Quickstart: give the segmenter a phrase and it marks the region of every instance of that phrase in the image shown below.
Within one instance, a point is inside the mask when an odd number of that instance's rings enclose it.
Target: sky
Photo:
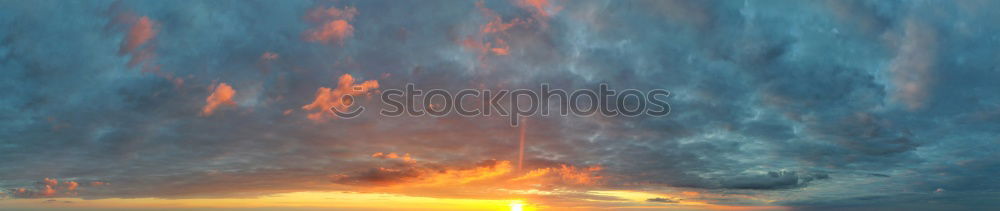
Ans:
[[[112,1],[0,0],[0,210],[373,210],[568,210],[572,209],[757,210],[979,210],[1000,207],[1000,84],[1000,12],[1000,1],[978,0],[938,1],[846,0],[842,1],[534,0],[461,1],[443,0],[409,1],[268,1],[242,0]],[[424,89],[533,89],[544,83],[566,90],[593,89],[604,83],[615,89],[668,90],[671,113],[666,116],[529,116],[516,128],[501,116],[378,116],[380,90],[400,89],[408,83]],[[355,118],[339,118],[328,111],[348,92],[371,111]]]

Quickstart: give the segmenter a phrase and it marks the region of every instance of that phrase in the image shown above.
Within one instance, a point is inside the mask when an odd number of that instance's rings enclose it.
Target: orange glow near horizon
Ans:
[[[650,198],[676,198],[671,195],[633,191],[610,191],[587,191],[586,194],[618,198],[614,200],[585,199],[585,206],[572,205],[568,207],[546,205],[545,200],[501,199],[474,199],[425,197],[383,193],[341,192],[301,192],[278,194],[254,198],[171,199],[149,198],[140,198],[126,199],[118,198],[87,200],[76,198],[52,198],[0,200],[0,207],[9,208],[40,208],[105,209],[109,208],[122,209],[169,209],[192,208],[222,209],[271,208],[316,208],[323,209],[328,208],[366,210],[405,210],[409,208],[418,207],[425,210],[552,210],[601,209],[662,209],[693,210],[784,210],[788,208],[773,206],[738,206],[716,205],[694,200],[680,200],[676,203],[665,203],[645,202]]]
[[[284,193],[245,198],[198,198],[176,199],[152,198],[116,198],[89,200],[75,198],[75,193],[69,192],[65,195],[46,194],[43,198],[0,200],[0,208],[52,208],[97,209],[120,208],[129,209],[152,208],[166,209],[195,208],[207,209],[284,208],[386,210],[400,210],[417,207],[426,210],[564,210],[587,209],[655,209],[708,210],[784,210],[784,207],[766,206],[771,200],[744,195],[674,190],[665,192],[630,190],[612,190],[601,188],[609,177],[602,176],[603,166],[576,166],[563,164],[556,166],[526,169],[519,172],[511,160],[489,160],[473,166],[456,166],[446,167],[434,162],[424,160],[404,152],[378,152],[365,156],[371,159],[382,160],[386,165],[371,170],[386,175],[407,175],[394,180],[386,180],[369,183],[338,183],[342,179],[351,179],[356,176],[336,174],[337,185],[343,185],[344,191],[309,191]],[[737,198],[756,205],[738,206],[716,204],[719,198]],[[47,187],[62,183],[54,179],[47,178],[40,183]],[[79,184],[68,180],[65,190],[74,191]],[[365,181],[361,177],[354,181]]]
[[[368,210],[403,210],[407,207],[418,207],[430,210],[510,210],[511,206],[515,203],[522,207],[526,206],[519,200],[495,200],[473,199],[438,198],[407,196],[394,194],[347,192],[298,192],[294,193],[278,194],[256,198],[183,199],[136,198],[132,199],[113,198],[109,199],[87,200],[72,198],[63,198],[0,200],[0,207],[13,208],[37,208],[41,207],[62,208],[98,209],[105,208],[124,208],[128,209],[145,208],[238,208],[266,208],[273,207],[296,208],[342,208]],[[46,203],[49,199],[58,203]]]

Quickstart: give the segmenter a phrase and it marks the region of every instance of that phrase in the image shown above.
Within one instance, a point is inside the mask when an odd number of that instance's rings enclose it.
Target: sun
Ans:
[[[523,211],[524,204],[520,201],[513,201],[509,204],[510,210],[511,211]]]

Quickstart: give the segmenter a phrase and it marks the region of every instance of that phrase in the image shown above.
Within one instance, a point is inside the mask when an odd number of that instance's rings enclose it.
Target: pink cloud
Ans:
[[[233,100],[234,95],[235,97],[236,92],[231,86],[225,83],[219,83],[214,89],[213,93],[206,98],[206,105],[202,109],[201,116],[209,116],[213,114],[215,110],[221,106],[235,106],[235,102]]]
[[[159,71],[157,67],[149,61],[155,58],[155,50],[150,42],[156,37],[157,31],[157,23],[146,16],[138,17],[130,13],[124,13],[117,16],[114,23],[121,26],[127,27],[125,36],[120,45],[119,54],[131,56],[128,63],[129,67],[141,66],[144,72],[154,72]]]
[[[21,188],[11,189],[10,192],[15,198],[34,198],[55,197],[70,196],[76,194],[74,191],[78,189],[79,185],[76,181],[67,181],[60,183],[57,179],[45,178],[35,184],[33,188]]]
[[[415,162],[412,158],[409,153],[405,153],[405,154],[401,156],[395,153],[387,153],[377,152],[373,154],[370,156],[374,158],[385,159],[397,159],[401,160],[405,162]]]
[[[54,186],[58,184],[58,180],[54,179],[46,178],[44,178],[42,182],[43,184],[51,186]]]
[[[316,121],[322,121],[331,116],[332,114],[331,108],[335,108],[343,111],[348,108],[348,103],[341,101],[344,95],[359,95],[366,94],[373,91],[379,87],[378,81],[374,80],[365,81],[361,83],[355,83],[355,79],[349,74],[345,74],[340,77],[336,88],[332,89],[326,87],[322,87],[317,90],[315,99],[312,103],[302,106],[302,110],[312,111],[316,111],[306,116],[310,119]]]
[[[128,12],[120,12],[115,17],[110,26],[117,28],[121,27],[125,28],[125,36],[120,45],[119,54],[125,56],[130,56],[127,66],[131,68],[139,66],[144,73],[151,73],[158,77],[164,78],[172,83],[177,87],[181,87],[184,83],[184,79],[174,76],[170,73],[161,71],[160,66],[153,61],[156,57],[155,46],[152,42],[156,37],[158,33],[159,24],[155,21],[145,16],[137,16]],[[118,10],[115,3],[110,10]]]
[[[148,17],[144,16],[139,18],[132,23],[131,27],[128,31],[125,38],[122,42],[121,47],[119,52],[122,54],[132,53],[141,46],[145,44],[151,40],[156,36],[156,32],[154,28],[155,21],[150,20]]]
[[[68,191],[72,191],[79,187],[79,183],[78,183],[74,181],[70,181],[68,182],[64,182],[64,185]]]
[[[513,37],[506,32],[516,26],[525,25],[530,23],[534,20],[528,19],[522,19],[516,18],[506,22],[495,12],[484,6],[483,2],[477,2],[476,5],[482,15],[488,22],[480,26],[476,34],[470,35],[460,42],[461,46],[468,50],[475,52],[477,54],[480,61],[484,60],[486,55],[493,55],[502,56],[509,55],[510,51],[510,47],[506,41]]]
[[[335,20],[330,22],[326,23],[319,27],[307,31],[306,36],[306,41],[319,42],[324,43],[324,44],[332,42],[339,43],[343,43],[346,38],[353,36],[354,30],[353,26],[345,20]]]
[[[304,18],[318,25],[313,28],[306,31],[303,37],[306,41],[315,42],[319,42],[324,44],[333,43],[343,44],[346,39],[354,35],[354,27],[349,23],[358,13],[356,9],[352,7],[347,7],[340,9],[335,7],[327,8],[313,8]]]
[[[550,17],[561,10],[563,7],[554,5],[548,0],[515,0],[516,5],[520,7],[530,11],[536,19],[542,19]]]
[[[265,61],[269,61],[278,59],[279,58],[279,54],[272,52],[266,52],[262,54],[260,59]]]
[[[48,196],[53,196],[57,193],[55,189],[53,189],[51,185],[44,185],[44,188],[38,192],[41,196],[50,197]]]

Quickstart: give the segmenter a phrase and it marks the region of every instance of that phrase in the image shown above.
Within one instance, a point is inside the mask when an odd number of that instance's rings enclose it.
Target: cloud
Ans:
[[[155,37],[157,32],[154,28],[155,22],[145,16],[143,16],[131,21],[131,26],[128,30],[125,37],[122,42],[119,52],[122,54],[132,54],[136,53],[138,49]]]
[[[366,95],[375,91],[379,88],[379,84],[377,80],[370,80],[355,84],[355,78],[349,74],[344,74],[339,79],[336,87],[332,89],[327,87],[320,87],[316,92],[315,98],[312,103],[302,106],[302,110],[315,111],[306,117],[316,122],[325,120],[332,117],[333,113],[329,109],[333,108],[342,111],[347,111],[349,105],[356,102],[342,102],[344,96],[348,95],[357,96]]]
[[[597,175],[603,168],[599,166],[593,166],[585,168],[577,168],[573,166],[561,165],[558,167],[554,167],[535,169],[530,171],[522,176],[517,177],[511,180],[516,182],[531,181],[548,184],[557,182],[574,185],[595,185],[602,180],[601,176]]]
[[[356,15],[358,14],[358,10],[356,8],[347,6],[342,9],[334,7],[325,8],[321,7],[316,7],[311,9],[306,16],[307,20],[315,22],[326,22],[332,20],[353,20]]]
[[[180,77],[176,77],[173,73],[161,71],[161,66],[154,61],[157,57],[156,52],[156,47],[152,42],[156,37],[159,32],[160,24],[147,16],[138,16],[130,12],[123,12],[120,3],[115,3],[110,6],[109,10],[114,16],[110,26],[114,28],[123,28],[125,35],[120,44],[119,51],[119,55],[130,57],[126,65],[130,68],[138,67],[145,73],[149,73],[167,80],[174,84],[175,87],[181,87],[184,83],[184,79]]]
[[[35,183],[34,187],[28,188],[23,187],[10,189],[6,192],[15,198],[37,198],[60,197],[67,197],[76,195],[76,191],[80,185],[75,181],[65,181],[61,183],[56,179],[44,178],[43,180]]]
[[[592,186],[598,186],[605,180],[600,174],[602,168],[598,166],[584,167],[584,168],[563,164],[551,167],[542,167],[518,172],[509,160],[483,160],[471,166],[444,165],[436,162],[420,161],[410,158],[408,154],[402,157],[392,153],[375,153],[371,157],[390,161],[399,160],[404,162],[393,162],[385,163],[381,166],[346,174],[337,175],[332,178],[334,183],[358,186],[362,188],[370,188],[385,190],[407,191],[411,189],[420,190],[463,187],[468,188],[478,189],[477,194],[494,193],[506,189],[514,189],[531,188],[549,190],[564,188]],[[451,192],[451,190],[441,190],[440,191]]]
[[[58,184],[58,180],[54,179],[46,178],[44,178],[42,182],[43,184],[51,186],[54,186]]]
[[[510,54],[510,47],[506,40],[513,38],[506,31],[514,27],[530,23],[532,20],[516,18],[505,22],[500,15],[486,7],[482,1],[478,1],[476,5],[480,12],[483,18],[487,20],[487,23],[480,25],[478,31],[472,35],[468,35],[465,39],[460,42],[461,46],[476,53],[481,61],[488,55],[492,55],[505,56]]]
[[[74,181],[67,181],[69,182],[65,182],[65,184],[66,190],[71,191],[72,191],[79,187],[79,183],[78,183]]]
[[[320,42],[325,44],[330,42],[337,43],[343,43],[346,38],[353,36],[354,30],[353,26],[345,20],[335,20],[326,23],[307,32],[305,40],[315,42]]]
[[[43,201],[43,203],[66,203],[64,204],[75,203],[72,201],[61,201],[53,199],[51,199]]]
[[[343,44],[345,40],[354,35],[354,27],[349,23],[358,13],[357,9],[350,7],[346,7],[342,9],[334,7],[326,8],[318,7],[313,9],[306,15],[306,19],[315,24],[319,25],[304,32],[304,40],[312,42],[319,42],[325,44],[332,43]]]
[[[516,4],[521,7],[532,12],[533,16],[538,19],[548,18],[562,10],[562,7],[553,5],[549,0],[516,0]]]
[[[671,199],[659,197],[655,198],[652,198],[646,199],[646,202],[666,203],[678,203],[678,201]]]
[[[829,176],[825,174],[819,174],[801,175],[793,171],[771,171],[766,174],[756,175],[744,175],[728,178],[722,181],[721,188],[740,189],[760,189],[764,190],[777,189],[784,189],[801,187],[814,180],[818,180],[829,179]]]
[[[409,153],[403,154],[405,155],[400,156],[394,153],[387,153],[377,152],[375,153],[370,156],[374,158],[387,159],[399,159],[405,162],[415,162],[411,157]]]
[[[115,23],[125,27],[125,36],[122,40],[119,50],[119,54],[130,56],[127,66],[132,67],[139,66],[145,72],[158,73],[158,67],[152,61],[155,57],[155,46],[149,43],[155,38],[158,31],[158,24],[147,16],[137,16],[131,13],[120,13],[115,18]]]
[[[904,31],[897,49],[896,55],[892,60],[888,70],[892,86],[893,100],[903,103],[908,109],[913,110],[922,108],[930,96],[930,87],[933,83],[934,77],[934,71],[937,36],[934,30],[925,24],[917,20],[911,19],[904,23]]]
[[[236,104],[233,99],[237,92],[229,85],[225,83],[220,83],[216,86],[215,86],[212,92],[205,100],[206,104],[202,107],[201,116],[209,116],[213,114],[215,110],[222,106],[235,106]]]
[[[472,168],[443,168],[432,165],[427,165],[415,163],[399,165],[392,167],[377,167],[350,175],[344,175],[336,178],[333,182],[338,183],[356,185],[369,185],[394,187],[405,186],[426,186],[439,187],[451,185],[459,185],[482,181],[496,178],[514,170],[509,161],[490,161],[484,161]]]
[[[44,185],[42,189],[36,193],[43,197],[48,197],[53,196],[56,194],[56,190],[50,185]]]
[[[267,51],[263,53],[262,53],[257,62],[257,67],[261,69],[262,72],[267,73],[272,69],[273,63],[279,59],[280,56],[281,55],[275,52]]]
[[[279,54],[272,52],[265,52],[261,55],[260,59],[263,61],[271,61],[275,60],[279,58]]]

